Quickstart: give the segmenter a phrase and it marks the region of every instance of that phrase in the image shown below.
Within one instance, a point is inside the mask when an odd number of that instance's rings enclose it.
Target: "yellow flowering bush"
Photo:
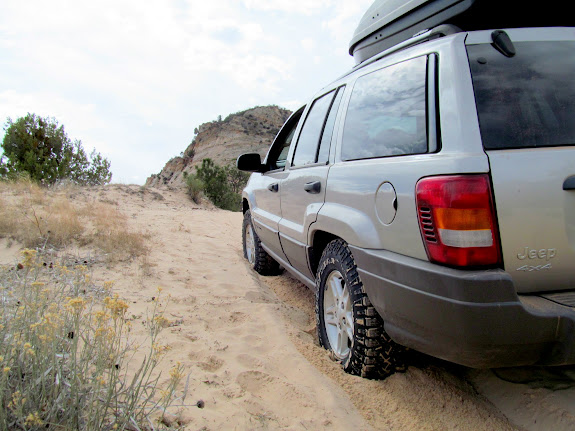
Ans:
[[[162,421],[154,422],[150,418],[160,416],[178,399],[176,390],[183,377],[183,367],[179,363],[171,370],[166,388],[157,388],[159,377],[154,369],[168,348],[158,344],[158,335],[164,324],[159,301],[154,301],[147,320],[149,332],[147,352],[141,365],[133,373],[128,370],[128,362],[132,361],[135,353],[129,337],[130,326],[126,319],[128,304],[117,295],[110,294],[113,283],[107,282],[101,287],[91,282],[86,266],[70,267],[56,264],[48,266],[42,264],[42,255],[34,250],[23,250],[21,263],[11,268],[0,268],[0,430],[18,429],[37,430],[49,428],[93,430],[114,429],[155,429],[166,428]]]

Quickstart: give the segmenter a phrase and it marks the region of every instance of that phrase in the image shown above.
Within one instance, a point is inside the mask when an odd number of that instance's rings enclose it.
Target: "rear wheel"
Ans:
[[[248,261],[251,267],[257,272],[262,275],[276,275],[280,273],[280,265],[261,247],[261,242],[255,231],[251,217],[251,213],[248,209],[244,215],[242,232],[243,246],[243,252],[244,256]]]
[[[321,345],[331,352],[333,359],[340,362],[346,372],[368,378],[377,379],[385,378],[397,369],[403,369],[399,359],[403,348],[392,341],[383,328],[383,321],[367,297],[351,252],[344,241],[338,239],[329,243],[322,255],[316,278],[316,313],[318,337]]]

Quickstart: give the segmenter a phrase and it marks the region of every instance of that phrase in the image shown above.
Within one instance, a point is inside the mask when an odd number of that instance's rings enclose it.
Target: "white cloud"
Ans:
[[[334,13],[322,22],[322,27],[330,31],[332,38],[341,41],[349,42],[351,39],[360,20],[364,13],[373,2],[373,0],[356,0],[352,2],[339,2],[334,7]]]
[[[280,105],[292,111],[292,112],[298,109],[302,106],[303,106],[305,102],[300,100],[287,100],[281,102]]]
[[[316,46],[316,45],[313,39],[311,38],[305,38],[300,41],[301,45],[306,52],[309,53],[313,52]]]
[[[104,127],[105,123],[96,115],[96,106],[93,104],[83,104],[49,93],[20,93],[14,90],[7,90],[0,93],[0,120],[3,122],[9,117],[14,120],[29,113],[35,113],[43,117],[54,117],[61,124],[65,125],[68,134],[71,139],[80,139],[82,132],[92,128]],[[66,124],[74,124],[74,130],[70,129]]]

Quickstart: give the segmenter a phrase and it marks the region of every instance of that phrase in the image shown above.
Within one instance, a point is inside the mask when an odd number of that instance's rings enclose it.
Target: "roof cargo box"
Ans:
[[[350,43],[349,52],[358,64],[391,47],[409,39],[418,33],[442,24],[452,24],[466,31],[473,30],[528,27],[575,26],[575,15],[569,12],[571,2],[553,2],[553,4],[529,4],[525,1],[509,0],[505,1],[497,0],[376,0],[362,18]]]

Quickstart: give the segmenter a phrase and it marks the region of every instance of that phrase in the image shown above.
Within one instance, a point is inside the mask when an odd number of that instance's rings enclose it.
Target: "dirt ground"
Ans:
[[[383,381],[371,381],[345,374],[316,343],[312,293],[287,274],[275,277],[261,277],[250,270],[241,253],[241,215],[194,204],[180,191],[113,185],[78,193],[76,199],[112,202],[128,217],[132,226],[149,235],[150,254],[146,258],[127,263],[108,264],[97,259],[91,261],[92,277],[99,282],[115,281],[114,290],[131,303],[129,313],[134,321],[144,317],[160,287],[169,325],[162,334],[162,342],[171,348],[160,366],[167,372],[179,360],[189,374],[188,405],[178,413],[187,430],[251,429],[332,430],[575,430],[575,367],[547,368],[523,368],[507,370],[473,370],[418,355],[405,373],[394,375]],[[0,264],[13,264],[17,259],[18,247],[3,240],[0,244]],[[194,403],[201,398],[206,406],[200,410]],[[84,258],[80,249],[68,251]]]

